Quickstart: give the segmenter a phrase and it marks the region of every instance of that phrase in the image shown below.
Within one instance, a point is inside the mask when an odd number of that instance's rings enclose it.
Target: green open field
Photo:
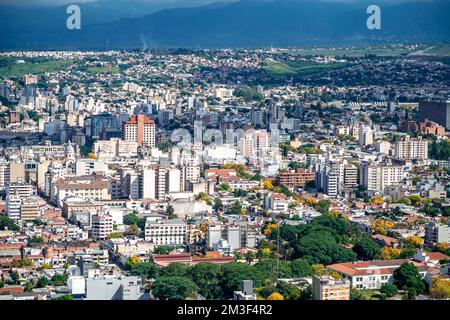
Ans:
[[[38,75],[63,69],[72,62],[68,60],[43,60],[41,61],[25,60],[25,63],[17,63],[18,59],[4,58],[0,58],[0,77],[13,77],[22,76],[26,74],[31,74]]]
[[[111,66],[107,67],[88,67],[86,71],[92,74],[117,74],[121,71],[120,70],[118,67],[114,67]]]
[[[278,62],[267,61],[262,64],[264,71],[271,75],[280,77],[293,75],[300,76],[305,76],[324,72],[329,71],[336,70],[347,67],[350,64],[346,63],[319,63],[307,61]]]

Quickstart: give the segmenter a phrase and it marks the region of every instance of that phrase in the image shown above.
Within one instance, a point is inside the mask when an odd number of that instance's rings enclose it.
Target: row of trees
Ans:
[[[159,268],[154,264],[150,262],[142,262],[132,263],[132,261],[127,261],[127,267],[133,275],[137,275],[141,276],[145,279],[156,279],[151,285],[151,291],[156,298],[165,300],[195,298],[198,293],[207,299],[228,299],[232,297],[234,291],[241,290],[242,280],[253,280],[255,287],[273,286],[277,287],[276,283],[278,278],[299,277],[309,276],[313,274],[313,267],[305,260],[299,259],[292,261],[282,261],[275,258],[266,256],[261,258],[254,266],[247,263],[235,262],[221,265],[209,263],[200,263],[190,267],[180,263],[172,263],[168,266],[164,268]],[[291,288],[284,289],[292,291],[289,295],[278,286],[278,289],[266,294],[260,295],[264,298],[268,298],[269,294],[276,292],[281,294],[287,298],[305,298],[305,296]],[[267,289],[263,292],[267,293]]]

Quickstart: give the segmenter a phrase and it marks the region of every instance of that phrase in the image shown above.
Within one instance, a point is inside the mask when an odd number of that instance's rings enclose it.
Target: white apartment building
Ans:
[[[99,140],[94,143],[94,153],[98,159],[111,159],[116,157],[131,158],[137,156],[138,145],[137,141],[133,141],[116,138],[112,138],[109,140]]]
[[[165,220],[147,218],[145,228],[145,240],[152,243],[156,245],[182,245],[186,244],[187,232],[187,227],[185,222],[181,219]]]
[[[405,176],[404,170],[403,166],[385,165],[374,165],[364,164],[361,168],[360,174],[360,178],[361,184],[365,187],[367,191],[378,191],[383,192],[387,186],[393,185],[401,183]]]
[[[428,140],[422,140],[422,137],[416,138],[411,138],[410,136],[406,136],[405,138],[396,142],[394,146],[394,155],[397,159],[406,160],[424,160],[428,159]]]
[[[13,220],[19,220],[21,216],[21,205],[22,201],[20,196],[16,195],[7,195],[6,198],[5,202],[6,206],[6,213],[9,218]]]
[[[113,219],[110,215],[99,213],[93,216],[92,217],[92,227],[91,232],[92,238],[96,239],[97,240],[105,240],[113,231]]]
[[[91,175],[95,172],[107,173],[108,171],[108,166],[105,162],[93,159],[78,159],[75,164],[75,174],[78,176]]]
[[[372,145],[373,143],[373,132],[370,126],[361,126],[359,129],[359,145],[364,146]]]

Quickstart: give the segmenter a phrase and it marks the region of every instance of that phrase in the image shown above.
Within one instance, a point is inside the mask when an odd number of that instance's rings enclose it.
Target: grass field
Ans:
[[[38,75],[43,74],[47,72],[51,72],[60,70],[64,68],[72,62],[68,60],[52,60],[37,62],[26,61],[26,63],[16,63],[16,61],[11,59],[2,59],[0,69],[0,77],[13,77],[22,76],[26,74],[31,74]]]
[[[117,74],[121,71],[120,70],[118,67],[114,67],[110,66],[108,67],[91,67],[87,68],[87,72],[91,73],[92,74]]]
[[[279,76],[281,77],[293,75],[300,76],[305,76],[339,69],[347,67],[350,64],[346,63],[320,63],[305,61],[294,61],[290,62],[263,62],[263,70],[269,74],[275,76]]]

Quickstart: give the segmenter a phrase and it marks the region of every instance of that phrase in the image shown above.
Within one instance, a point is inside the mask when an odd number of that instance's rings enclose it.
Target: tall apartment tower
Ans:
[[[123,122],[122,135],[124,140],[132,141],[136,141],[139,146],[146,146],[151,148],[155,148],[155,125],[154,121],[145,115],[139,114],[139,115],[130,117],[130,120]]]
[[[397,141],[394,146],[394,154],[397,159],[406,160],[424,160],[428,159],[428,141],[421,138],[423,137],[416,138],[412,138],[409,136],[407,136],[401,140]]]
[[[425,121],[427,119],[433,121],[443,126],[448,130],[450,130],[450,101],[443,102],[428,101],[424,102],[420,102],[419,104],[418,121]]]

